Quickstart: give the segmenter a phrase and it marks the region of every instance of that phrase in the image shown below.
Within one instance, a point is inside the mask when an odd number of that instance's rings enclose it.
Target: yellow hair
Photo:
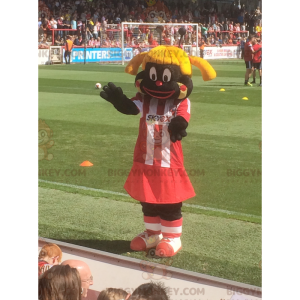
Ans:
[[[216,77],[216,72],[209,63],[205,60],[201,58],[192,56],[188,56],[185,51],[178,47],[161,45],[156,47],[152,49],[148,52],[143,52],[135,56],[128,64],[125,69],[125,72],[135,76],[138,72],[139,67],[142,63],[142,69],[145,70],[146,63],[150,62],[160,64],[170,64],[179,66],[182,74],[192,77],[192,65],[194,65],[200,69],[202,76],[204,81],[211,80]]]
[[[191,56],[189,56],[191,64],[199,68],[200,70],[204,81],[208,81],[214,79],[216,76],[216,72],[210,64],[205,60],[199,57]]]

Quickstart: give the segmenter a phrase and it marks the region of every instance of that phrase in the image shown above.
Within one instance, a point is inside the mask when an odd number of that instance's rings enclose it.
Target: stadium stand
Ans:
[[[72,40],[80,39],[87,42],[87,47],[120,47],[121,35],[120,22],[139,22],[140,26],[129,26],[125,31],[127,47],[135,47],[156,46],[157,40],[149,29],[141,24],[146,22],[165,23],[162,35],[163,44],[170,44],[172,38],[175,42],[178,29],[174,26],[168,26],[167,23],[199,23],[199,32],[190,32],[187,25],[188,32],[185,44],[195,45],[197,33],[199,44],[203,35],[207,44],[212,46],[225,45],[234,45],[239,44],[239,38],[246,36],[250,33],[256,33],[261,36],[262,32],[261,20],[262,14],[259,6],[255,9],[247,3],[240,6],[234,5],[234,2],[230,3],[203,1],[179,0],[175,1],[167,0],[163,1],[125,0],[88,1],[84,0],[69,0],[63,1],[46,0],[39,1],[38,14],[38,49],[44,49],[51,45],[59,46],[64,43],[66,35],[72,35]],[[75,47],[83,44],[75,45]]]

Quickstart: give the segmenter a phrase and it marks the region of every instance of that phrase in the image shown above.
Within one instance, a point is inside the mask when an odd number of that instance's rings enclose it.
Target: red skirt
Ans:
[[[159,204],[164,204],[179,203],[195,196],[195,192],[187,174],[184,168],[168,168],[156,167],[136,162],[134,162],[133,166],[125,183],[124,187],[125,189],[131,197],[139,201],[143,202]]]

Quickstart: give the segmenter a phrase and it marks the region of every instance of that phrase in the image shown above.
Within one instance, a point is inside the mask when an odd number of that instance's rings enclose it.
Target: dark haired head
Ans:
[[[129,299],[130,300],[142,300],[140,299],[147,300],[169,300],[167,289],[162,282],[151,282],[149,283],[143,284],[136,288]]]
[[[40,276],[38,284],[38,299],[41,300],[55,299],[74,300],[81,300],[81,281],[79,273],[76,268],[72,268],[67,265],[57,265],[52,267]]]
[[[127,298],[128,294],[125,290],[114,288],[107,288],[106,290],[102,290],[99,295],[98,294],[97,300],[119,300],[123,299],[123,300]]]

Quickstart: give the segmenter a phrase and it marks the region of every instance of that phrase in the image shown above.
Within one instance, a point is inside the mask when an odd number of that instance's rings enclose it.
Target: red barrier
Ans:
[[[50,29],[52,32],[52,46],[54,46],[54,32],[57,31],[77,31],[77,29]]]

